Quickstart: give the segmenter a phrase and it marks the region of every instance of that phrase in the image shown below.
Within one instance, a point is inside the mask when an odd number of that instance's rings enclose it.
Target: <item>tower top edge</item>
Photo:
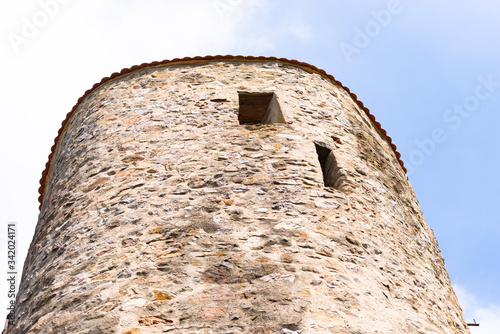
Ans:
[[[224,55],[217,55],[213,56],[200,56],[194,57],[176,58],[169,60],[156,61],[133,66],[129,68],[125,68],[120,71],[103,78],[89,89],[79,98],[77,102],[67,114],[55,139],[44,170],[41,175],[38,200],[41,208],[48,178],[50,174],[52,159],[60,138],[64,131],[68,122],[81,103],[91,94],[100,87],[105,84],[136,71],[148,68],[182,65],[200,65],[206,63],[223,61],[248,62],[258,62],[262,63],[269,62],[275,62],[290,66],[296,67],[308,72],[318,74],[343,88],[370,119],[378,131],[391,147],[403,171],[406,173],[407,171],[401,158],[401,154],[397,151],[397,147],[392,141],[392,139],[382,127],[375,117],[365,105],[358,98],[356,94],[352,93],[348,87],[344,85],[333,76],[322,69],[308,63],[292,59],[262,56]]]

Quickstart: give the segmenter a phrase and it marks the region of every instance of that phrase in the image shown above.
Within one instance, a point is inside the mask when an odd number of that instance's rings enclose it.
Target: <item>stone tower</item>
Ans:
[[[433,233],[425,222],[394,143],[356,96],[331,76],[309,64],[277,58],[230,56],[178,59],[135,66],[104,79],[86,92],[68,115],[58,135],[40,185],[41,214],[25,265],[17,303],[15,324],[8,334],[81,333],[137,334],[158,333],[469,333]]]

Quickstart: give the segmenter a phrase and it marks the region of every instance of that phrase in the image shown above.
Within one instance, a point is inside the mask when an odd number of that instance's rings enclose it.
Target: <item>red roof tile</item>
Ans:
[[[122,75],[127,74],[133,71],[149,67],[161,65],[192,64],[213,61],[225,60],[228,61],[245,61],[268,62],[278,62],[299,67],[307,71],[319,73],[323,76],[328,78],[346,90],[350,95],[365,112],[388,141],[392,148],[404,172],[407,172],[403,162],[400,158],[401,156],[391,138],[376,120],[367,107],[359,100],[355,94],[350,92],[350,89],[334,78],[334,77],[323,70],[318,68],[313,65],[295,60],[291,60],[284,58],[266,57],[222,55],[213,56],[177,58],[170,60],[157,61],[133,66],[114,73],[109,77],[104,78],[90,89],[86,91],[82,97],[80,97],[75,105],[67,115],[61,126],[56,137],[46,164],[40,180],[39,195],[40,210],[43,199],[48,178],[50,171],[53,154],[54,153],[60,137],[66,126],[67,122],[83,100],[96,89],[110,80]]]

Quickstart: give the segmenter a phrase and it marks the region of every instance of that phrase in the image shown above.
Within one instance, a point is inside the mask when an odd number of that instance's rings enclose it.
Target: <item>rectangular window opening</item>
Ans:
[[[335,156],[332,151],[328,146],[328,145],[322,142],[315,141],[314,143],[320,164],[323,175],[324,186],[327,187],[334,187],[332,188],[340,189],[343,182],[345,178],[344,177],[340,167],[338,165]]]
[[[260,92],[256,93],[246,92],[238,92],[239,100],[239,106],[238,119],[240,124],[262,124],[285,123],[285,120],[281,111],[281,109],[275,93],[264,93]]]

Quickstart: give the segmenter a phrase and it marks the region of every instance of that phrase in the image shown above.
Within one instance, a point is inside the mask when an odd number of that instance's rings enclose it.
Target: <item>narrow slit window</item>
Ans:
[[[324,143],[315,141],[314,143],[320,164],[323,175],[324,187],[332,187],[338,189],[340,189],[344,179],[341,169],[338,165],[335,156],[330,148]]]
[[[285,121],[278,101],[275,93],[264,93],[238,92],[239,98],[239,106],[238,119],[240,124],[261,124],[284,123]]]

